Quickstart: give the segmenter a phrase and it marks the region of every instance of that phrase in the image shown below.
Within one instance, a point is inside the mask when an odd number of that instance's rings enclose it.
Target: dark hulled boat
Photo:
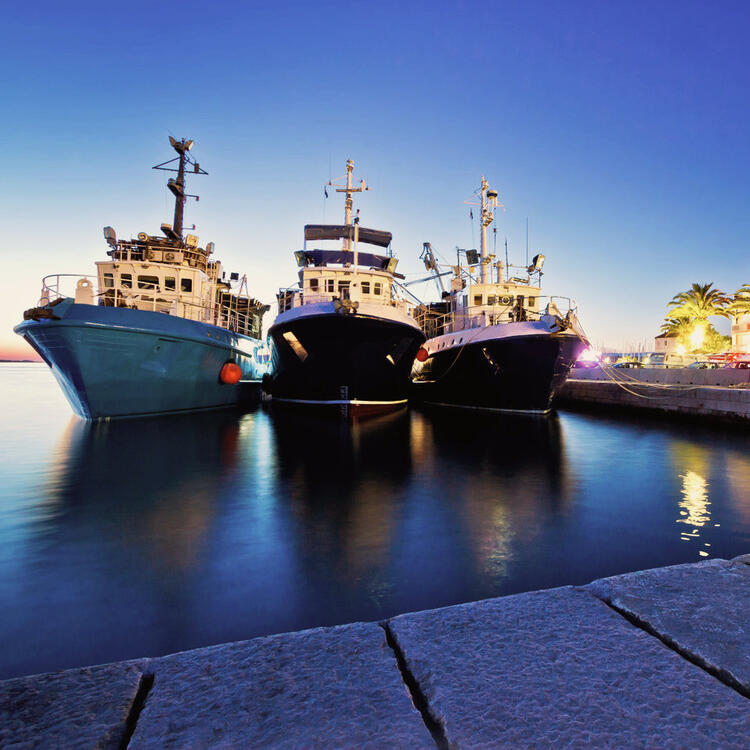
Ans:
[[[275,402],[331,407],[346,415],[400,408],[407,403],[410,373],[415,354],[425,337],[412,314],[413,305],[400,296],[396,260],[389,249],[392,237],[389,232],[360,227],[358,217],[352,218],[352,194],[368,189],[363,180],[358,188],[352,185],[353,162],[347,162],[346,184],[337,190],[346,194],[344,225],[306,225],[304,250],[294,253],[300,268],[298,285],[278,293],[279,314],[268,332],[273,344],[271,373],[266,380],[266,388]],[[308,249],[308,242],[343,240],[341,249]],[[381,253],[359,249],[361,245],[384,249]]]
[[[569,298],[541,296],[540,285],[544,256],[538,254],[528,267],[507,266],[487,253],[486,229],[493,222],[498,196],[484,178],[477,195],[481,212],[481,254],[466,250],[467,267],[455,266],[450,291],[444,291],[443,301],[420,309],[418,316],[428,339],[419,351],[414,365],[412,395],[415,401],[440,405],[514,412],[546,413],[550,411],[553,398],[564,382],[575,361],[589,344],[576,316],[576,305]],[[440,273],[430,246],[425,243],[425,265],[440,279]]]

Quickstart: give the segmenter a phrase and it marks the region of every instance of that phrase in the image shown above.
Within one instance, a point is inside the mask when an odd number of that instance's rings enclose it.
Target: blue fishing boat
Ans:
[[[153,168],[177,173],[167,184],[175,199],[174,224],[161,224],[161,236],[140,232],[135,240],[119,240],[111,227],[104,227],[104,236],[109,246],[108,260],[97,262],[97,276],[55,274],[44,278],[39,303],[24,313],[24,321],[14,328],[48,364],[76,414],[88,420],[192,411],[237,405],[259,391],[259,384],[269,368],[270,353],[262,337],[262,317],[269,308],[248,295],[247,277],[232,272],[228,280],[220,261],[213,259],[214,245],[211,241],[201,248],[197,235],[182,233],[185,200],[195,196],[186,194],[186,174],[208,174],[189,154],[194,141],[169,139],[178,156]]]

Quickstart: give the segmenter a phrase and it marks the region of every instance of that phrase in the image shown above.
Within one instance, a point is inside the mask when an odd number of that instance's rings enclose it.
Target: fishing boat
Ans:
[[[396,267],[398,262],[391,249],[391,232],[360,227],[359,211],[353,216],[353,194],[370,190],[363,179],[356,187],[353,182],[353,161],[347,161],[345,182],[327,184],[346,196],[344,225],[305,225],[304,230],[304,247],[294,254],[299,268],[298,283],[277,293],[278,314],[268,333],[272,343],[272,371],[266,379],[266,389],[274,402],[332,408],[344,415],[350,416],[399,408],[407,404],[410,373],[415,354],[426,338],[412,314],[414,305],[402,291]],[[337,249],[309,248],[308,243],[340,240],[343,244]]]
[[[208,173],[190,156],[193,140],[169,138],[177,156],[153,168],[176,173],[167,183],[175,199],[173,224],[161,224],[161,236],[140,232],[136,239],[120,240],[111,226],[104,228],[108,259],[96,263],[96,275],[54,274],[43,278],[40,302],[24,312],[24,321],[14,328],[48,364],[76,414],[88,420],[181,412],[235,405],[259,387],[270,360],[270,353],[262,340],[262,316],[269,308],[248,295],[247,277],[232,272],[228,280],[220,262],[213,258],[214,242],[201,247],[197,235],[183,233],[184,206],[188,198],[196,198],[186,192],[186,174],[203,175]]]
[[[419,308],[418,317],[427,337],[425,344],[418,350],[412,374],[412,395],[415,401],[438,405],[510,412],[549,413],[554,398],[579,355],[589,344],[578,319],[576,303],[567,297],[549,297],[541,295],[541,279],[545,257],[540,253],[526,266],[512,266],[504,262],[488,252],[486,232],[495,219],[495,210],[498,206],[498,194],[483,177],[479,188],[469,202],[480,209],[481,237],[480,250],[457,250],[457,265],[442,273],[430,243],[425,243],[422,258],[441,291],[441,301]],[[450,289],[444,289],[442,277],[452,274]]]

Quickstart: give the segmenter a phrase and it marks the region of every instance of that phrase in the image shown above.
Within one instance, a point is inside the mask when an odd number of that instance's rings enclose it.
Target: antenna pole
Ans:
[[[362,192],[370,189],[366,184],[365,180],[361,180],[359,188],[354,188],[352,184],[352,176],[354,165],[353,161],[349,159],[347,162],[347,178],[346,187],[342,188],[336,188],[336,192],[342,192],[346,194],[345,203],[345,225],[351,228],[352,224],[353,192]],[[345,235],[343,249],[351,251],[353,231],[349,230]]]
[[[194,197],[197,201],[197,196],[185,194],[185,164],[190,164],[193,168],[192,173],[197,174],[208,174],[198,163],[190,159],[187,153],[193,147],[194,141],[187,139],[178,140],[170,136],[169,140],[170,144],[178,154],[177,158],[164,162],[153,167],[153,169],[178,173],[176,179],[170,178],[166,186],[175,195],[175,206],[173,223],[170,236],[174,239],[182,240],[182,236],[184,212],[184,207],[187,197]],[[178,164],[176,170],[173,165],[176,160]]]
[[[352,210],[353,206],[352,187],[353,160],[347,160],[347,180],[345,204],[345,225],[350,226],[352,222]],[[344,242],[344,249],[348,251],[351,247],[351,237],[348,233]]]
[[[529,240],[529,225],[528,216],[526,219],[526,265],[528,268],[529,262],[528,254]]]
[[[505,239],[505,260],[506,270],[508,267],[508,262],[509,264],[508,257],[508,245],[507,236]],[[506,277],[507,275],[507,270],[506,272]],[[505,279],[502,280],[505,281]]]
[[[480,278],[482,284],[487,283],[488,268],[487,259],[487,243],[486,230],[487,226],[492,220],[491,215],[487,207],[487,189],[490,186],[483,175],[481,183],[481,228],[480,247],[481,255]]]
[[[185,153],[184,148],[178,149],[179,157],[178,175],[175,181],[175,187],[179,189],[175,191],[175,208],[173,224],[173,231],[181,237],[183,224],[185,197],[184,191],[185,183],[184,173],[185,161]]]

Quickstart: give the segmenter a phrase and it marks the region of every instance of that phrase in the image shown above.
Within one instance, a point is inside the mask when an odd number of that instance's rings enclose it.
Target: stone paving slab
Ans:
[[[137,663],[121,663],[10,679],[0,683],[0,747],[8,750],[12,748],[119,748],[126,732],[126,723],[137,694],[142,676],[141,665]]]
[[[703,562],[642,571],[598,580],[585,587],[592,593],[621,611],[643,623],[676,649],[716,672],[723,678],[750,693],[750,568],[740,560],[730,562],[716,559]]]
[[[248,641],[196,650],[151,660],[155,678],[129,747],[134,748],[377,748],[434,747],[434,743],[403,682],[393,651],[387,646],[384,629],[375,624],[356,624],[260,638]]]
[[[450,746],[472,748],[503,747],[613,747],[624,748],[747,747],[750,741],[750,716],[747,699],[625,619],[586,591],[567,587],[399,616],[388,623],[408,667],[424,694],[433,718],[442,725]]]

